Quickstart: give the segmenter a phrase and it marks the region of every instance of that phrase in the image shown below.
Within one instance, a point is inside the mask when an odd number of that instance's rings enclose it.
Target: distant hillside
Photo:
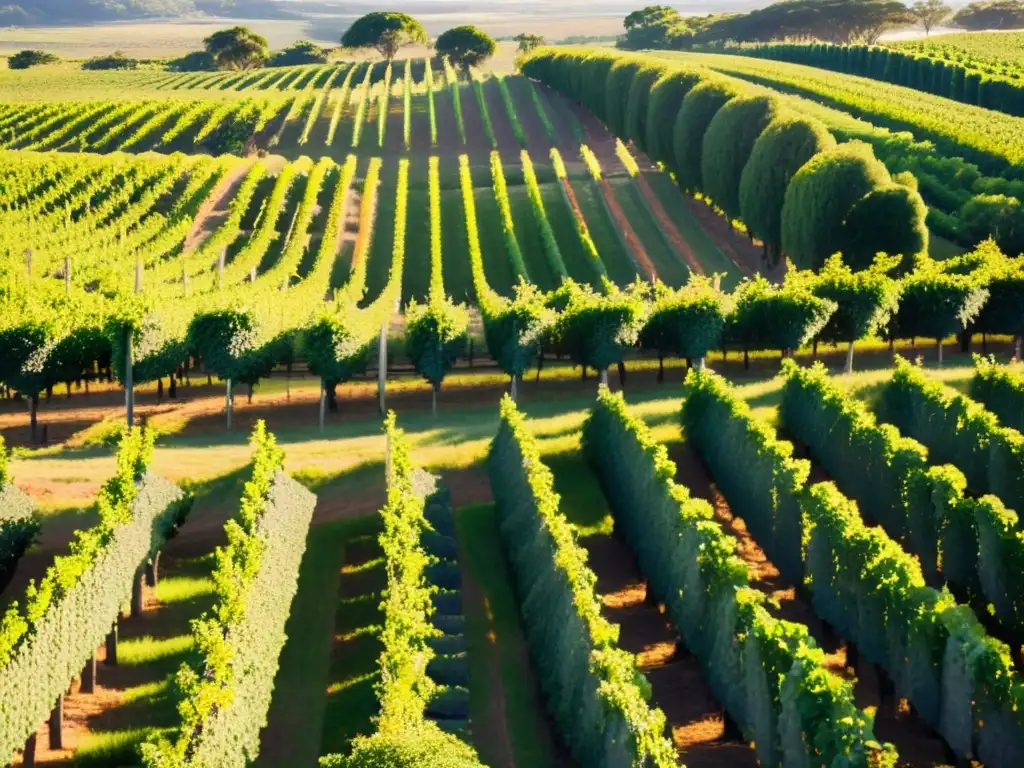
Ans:
[[[0,25],[22,25],[68,23],[80,23],[162,17],[175,17],[205,14],[216,16],[230,16],[252,18],[285,18],[293,15],[285,6],[273,0],[73,0],[19,0],[0,5]]]

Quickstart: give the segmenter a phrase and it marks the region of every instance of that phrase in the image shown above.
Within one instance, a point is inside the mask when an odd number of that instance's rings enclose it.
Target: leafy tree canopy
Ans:
[[[205,49],[210,55],[219,69],[247,69],[262,66],[268,56],[268,42],[265,38],[242,26],[235,27],[215,32],[204,40]]]
[[[341,45],[350,48],[374,48],[388,60],[392,60],[401,46],[417,43],[426,44],[428,37],[422,25],[410,15],[398,12],[372,12],[357,19],[342,36]]]
[[[272,55],[267,63],[268,66],[277,67],[313,64],[322,64],[328,62],[328,51],[312,42],[308,41],[297,41],[287,48],[276,52]]]
[[[110,55],[91,58],[81,65],[83,70],[128,70],[137,69],[139,61],[129,57],[121,51],[117,51]]]
[[[683,49],[691,47],[697,34],[706,28],[717,17],[684,17],[675,9],[669,6],[659,5],[646,7],[628,14],[624,19],[625,35],[617,41],[617,47],[628,50],[651,49]]]
[[[911,7],[911,12],[920,25],[925,29],[926,35],[930,34],[932,29],[948,19],[954,12],[941,0],[918,0]]]
[[[518,44],[518,52],[523,53],[528,53],[536,48],[545,44],[546,40],[544,36],[525,33],[521,33],[513,38]]]
[[[968,30],[1004,29],[1018,29],[1024,27],[1024,0],[989,0],[991,1],[972,2],[958,12],[953,18],[953,23]]]
[[[59,60],[57,56],[53,54],[38,50],[23,50],[9,57],[8,62],[9,69],[27,69],[31,67],[53,63]]]
[[[796,37],[812,37],[836,43],[865,42],[871,44],[877,42],[883,32],[893,27],[914,22],[915,18],[908,7],[898,0],[785,0],[747,14],[724,18],[710,25],[697,39],[701,43],[726,41],[749,42],[765,41]]]
[[[477,27],[470,25],[465,25],[450,29],[440,35],[435,42],[435,49],[439,55],[447,57],[453,65],[466,69],[478,65],[493,55],[496,49],[496,44],[495,40]]]

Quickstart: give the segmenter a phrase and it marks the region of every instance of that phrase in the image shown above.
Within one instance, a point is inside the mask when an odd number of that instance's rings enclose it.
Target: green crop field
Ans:
[[[541,47],[512,63],[506,42],[495,59],[468,67],[412,47],[391,61],[355,56],[317,65],[173,72],[154,62],[132,72],[89,72],[64,63],[0,72],[0,732],[9,765],[187,768],[685,766],[1016,767],[1024,761],[1023,540],[1016,511],[1024,506],[1024,318],[1024,220],[1019,117],[863,77],[754,56]]]

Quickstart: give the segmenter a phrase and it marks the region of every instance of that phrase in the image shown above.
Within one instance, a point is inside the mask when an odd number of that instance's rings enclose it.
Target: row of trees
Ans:
[[[216,32],[204,40],[204,50],[187,55],[172,64],[172,68],[183,70],[242,70],[268,66],[286,66],[326,63],[331,55],[328,50],[308,41],[301,41],[271,55],[267,39],[245,27],[238,26]],[[396,12],[372,12],[359,18],[349,27],[340,40],[342,47],[350,49],[373,49],[390,62],[402,47],[410,45],[430,45],[430,39],[422,24],[408,14]],[[465,69],[478,65],[491,56],[496,48],[496,41],[475,26],[463,25],[447,30],[433,43],[437,54],[447,58],[456,66]],[[543,39],[524,35],[519,48],[529,50],[541,43]]]
[[[683,17],[674,7],[663,5],[649,6],[631,13],[624,18],[625,35],[618,40],[618,47],[631,50],[650,49],[686,49],[696,45],[720,44],[728,41],[750,42],[799,38],[812,38],[842,43],[859,42],[875,43],[887,29],[918,24],[930,35],[931,30],[953,17],[953,9],[942,0],[918,0],[909,5],[899,0],[785,0],[745,14],[725,14]],[[1020,0],[1005,0],[997,3],[974,3],[955,16],[954,23],[965,25],[978,24],[1001,27],[1015,14],[1004,6],[1020,6],[1019,26],[1024,25],[1024,2]]]

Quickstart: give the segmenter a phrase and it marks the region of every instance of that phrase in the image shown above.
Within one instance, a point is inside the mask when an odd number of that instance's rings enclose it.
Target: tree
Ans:
[[[268,66],[275,67],[316,64],[325,64],[328,60],[328,51],[321,47],[309,41],[297,41],[287,48],[276,52],[272,55],[267,63]]]
[[[624,25],[627,34],[617,41],[617,47],[629,50],[650,49],[674,49],[690,47],[695,35],[695,30],[686,19],[675,9],[668,6],[649,6],[625,16]]]
[[[823,124],[814,119],[784,113],[771,122],[755,143],[740,180],[740,207],[741,217],[751,233],[763,242],[768,263],[773,266],[781,261],[782,247],[782,214],[786,191],[795,174],[813,157],[836,146],[836,141]]]
[[[212,57],[218,69],[227,70],[239,69],[243,70],[262,66],[268,57],[268,42],[265,38],[242,26],[238,26],[216,32],[204,40],[206,52]]]
[[[777,98],[767,95],[758,94],[739,96],[726,103],[717,113],[707,129],[703,143],[701,176],[705,194],[733,220],[740,216],[740,187],[742,174],[749,160],[756,142],[761,134],[777,115],[781,106]]]
[[[59,60],[57,56],[40,50],[24,50],[13,55],[8,58],[8,67],[13,70],[21,70],[36,66],[54,63]]]
[[[968,30],[980,30],[997,29],[1001,30],[1018,29],[1024,26],[1024,2],[1020,0],[995,0],[993,1],[972,2],[962,9],[953,17],[953,23]]]
[[[372,12],[357,19],[342,36],[341,44],[348,48],[374,48],[390,62],[402,46],[417,43],[424,44],[428,43],[428,36],[421,23],[408,14],[397,12]]]
[[[905,256],[902,272],[912,271],[916,256],[927,252],[929,237],[926,222],[927,208],[918,191],[902,185],[892,184],[879,187],[868,194],[853,206],[842,225],[842,250],[845,262],[855,270],[864,269],[871,265],[878,253]]]
[[[848,235],[843,229],[843,224],[855,204],[876,188],[890,184],[891,178],[884,165],[876,159],[870,146],[859,142],[851,142],[815,156],[795,174],[786,192],[782,215],[782,244],[784,252],[802,269],[817,269],[832,254],[842,250]]]
[[[468,339],[467,333],[469,318],[465,308],[455,304],[444,294],[434,294],[426,304],[411,303],[406,311],[407,325],[405,344],[405,351],[417,372],[432,385],[432,406],[435,416],[437,408],[437,394],[444,379],[454,366],[457,358],[464,354]]]
[[[139,63],[138,60],[129,57],[121,51],[117,51],[111,55],[92,58],[83,63],[82,70],[133,70],[137,68]]]
[[[927,37],[932,29],[948,19],[953,13],[952,9],[945,5],[942,0],[919,0],[911,6],[911,12],[924,29]]]
[[[546,40],[544,36],[526,33],[522,33],[514,37],[514,41],[518,43],[518,53],[527,54],[537,48],[546,44]]]
[[[701,175],[703,141],[709,125],[717,112],[730,100],[737,95],[736,87],[727,81],[707,80],[689,91],[683,101],[674,126],[673,141],[674,167],[679,185],[687,190],[703,190]]]
[[[449,59],[452,64],[466,70],[479,65],[494,54],[496,47],[496,43],[494,39],[475,26],[469,25],[462,25],[448,30],[440,35],[435,42],[435,49],[438,54]]]

